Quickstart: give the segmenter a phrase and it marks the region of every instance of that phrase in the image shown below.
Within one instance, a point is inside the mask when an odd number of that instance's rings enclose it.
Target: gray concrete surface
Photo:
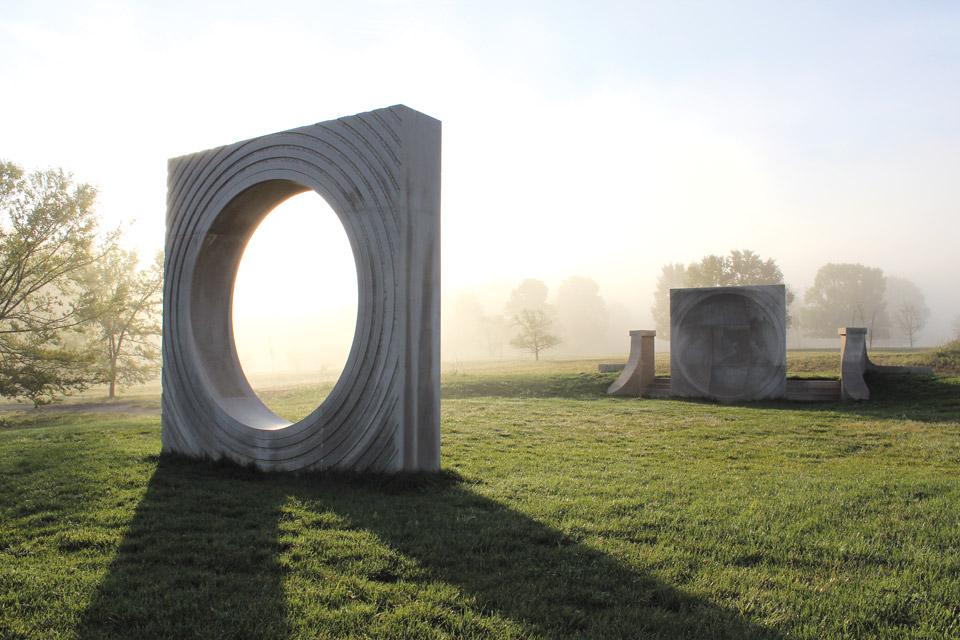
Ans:
[[[841,340],[841,382],[840,395],[842,400],[868,400],[870,396],[870,391],[864,376],[868,372],[883,374],[896,373],[907,373],[929,375],[934,374],[931,366],[886,366],[873,364],[868,355],[866,337],[868,332],[867,328],[859,327],[845,327],[837,329]]]
[[[286,471],[336,469],[366,471],[438,470],[440,462],[440,121],[400,105],[264,136],[172,159],[168,163],[168,199],[163,324],[162,449],[198,457],[225,458],[264,469]],[[283,200],[311,189],[322,195],[341,220],[354,252],[359,291],[356,331],[348,361],[338,382],[324,403],[299,423],[291,424],[270,411],[253,392],[240,367],[232,332],[232,295],[237,269],[245,246],[262,219]],[[338,274],[306,273],[295,276],[317,285]]]
[[[785,290],[783,285],[674,289],[670,291],[671,314],[671,396],[712,399],[722,402],[736,402],[780,398],[786,394],[786,327]]]
[[[631,343],[628,361],[620,376],[607,389],[607,394],[620,397],[625,396],[640,397],[645,390],[653,383],[655,377],[654,344],[656,332],[652,330],[630,330]]]

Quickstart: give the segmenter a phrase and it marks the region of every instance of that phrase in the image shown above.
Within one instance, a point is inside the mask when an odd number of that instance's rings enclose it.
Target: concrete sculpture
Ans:
[[[168,200],[163,322],[162,449],[199,457],[226,458],[266,470],[289,471],[335,469],[366,471],[437,470],[440,462],[439,348],[440,262],[440,121],[400,105],[231,144],[170,160],[168,168]],[[241,369],[234,344],[231,314],[234,281],[243,250],[262,219],[281,201],[311,189],[323,196],[342,222],[354,252],[358,282],[358,308],[356,330],[348,361],[337,384],[322,405],[295,425],[279,418],[256,397]],[[337,274],[307,274],[305,280],[319,283]]]
[[[841,342],[841,400],[867,400],[871,396],[863,376],[871,364],[866,351],[867,328],[846,327],[838,329]]]
[[[783,285],[765,285],[761,286],[672,289],[670,293],[671,325],[671,366],[670,391],[673,396],[705,398],[726,402],[749,401],[784,397],[786,390],[786,328],[785,289]]]
[[[654,341],[656,330],[630,330],[631,343],[628,361],[621,374],[610,386],[606,393],[613,396],[626,396],[639,397],[655,380]]]
[[[842,400],[869,400],[870,392],[863,375],[868,372],[881,373],[909,373],[929,375],[934,374],[931,366],[883,366],[874,364],[869,358],[866,343],[867,329],[860,327],[845,327],[837,330],[841,340],[841,375],[840,396]]]

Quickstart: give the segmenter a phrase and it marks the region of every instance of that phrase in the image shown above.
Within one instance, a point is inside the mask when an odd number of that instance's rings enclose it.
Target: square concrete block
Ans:
[[[765,285],[761,286],[671,289],[671,396],[712,399],[722,402],[740,402],[784,397],[786,392],[786,314],[785,289],[783,285]]]

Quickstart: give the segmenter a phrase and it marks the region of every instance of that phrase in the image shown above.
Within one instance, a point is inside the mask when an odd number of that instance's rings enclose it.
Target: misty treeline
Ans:
[[[785,282],[782,272],[774,259],[764,258],[750,250],[732,250],[728,256],[709,255],[691,264],[674,263],[663,265],[656,283],[651,311],[658,340],[669,341],[669,291],[673,288],[785,284],[788,328],[794,344],[801,345],[801,337],[838,340],[837,329],[850,326],[867,327],[870,344],[915,346],[931,314],[921,288],[906,279],[884,274],[880,268],[848,263],[829,263],[820,267],[812,285],[801,294]],[[598,355],[623,352],[628,343],[628,330],[649,328],[623,305],[603,299],[597,282],[587,277],[573,276],[563,281],[554,293],[543,281],[528,278],[514,287],[494,286],[456,294],[444,302],[442,346],[445,360],[510,359],[526,355],[539,359],[545,350],[554,355]],[[954,337],[960,340],[960,315],[953,322]]]
[[[61,169],[28,172],[12,162],[0,161],[0,396],[42,404],[56,400],[59,396],[100,384],[107,385],[111,398],[119,387],[143,382],[157,375],[160,361],[160,309],[162,294],[162,255],[143,267],[136,252],[122,249],[120,230],[102,232],[94,209],[97,193],[90,184],[75,184],[72,176]]]
[[[538,360],[545,350],[560,355],[616,353],[622,351],[633,322],[632,314],[623,305],[605,301],[595,280],[581,276],[571,276],[563,281],[554,293],[542,280],[525,279],[514,288],[497,287],[494,297],[504,301],[489,309],[483,307],[476,293],[459,293],[443,310],[442,348],[446,359],[511,359],[521,355],[531,355]]]
[[[842,327],[867,327],[870,346],[876,342],[914,347],[930,315],[923,293],[917,285],[903,278],[885,275],[881,268],[849,263],[829,263],[820,267],[811,286],[800,296],[787,284],[788,328],[798,337],[802,335],[812,338],[837,338],[837,330]],[[685,265],[678,263],[664,265],[659,276],[651,310],[659,338],[669,339],[669,290],[673,288],[785,284],[783,274],[773,259],[764,259],[750,250],[734,250],[727,256],[707,255],[698,262]],[[960,317],[954,321],[954,329],[960,338]]]

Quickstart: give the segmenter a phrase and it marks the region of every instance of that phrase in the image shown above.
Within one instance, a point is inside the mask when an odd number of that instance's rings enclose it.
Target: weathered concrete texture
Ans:
[[[630,330],[631,343],[630,352],[627,364],[620,376],[607,390],[607,395],[639,397],[653,383],[655,376],[654,347],[655,331],[651,330]]]
[[[860,327],[846,327],[837,329],[841,340],[841,385],[840,394],[842,400],[869,400],[870,392],[863,375],[868,372],[879,373],[908,373],[933,375],[932,367],[924,366],[883,366],[872,363],[868,357],[866,338],[868,329]]]
[[[785,289],[783,285],[763,285],[765,286],[671,289],[671,394],[675,396],[705,398],[726,402],[750,401],[783,397],[786,392],[786,328]]]
[[[869,360],[866,349],[867,328],[846,327],[838,329],[841,341],[841,400],[867,400],[871,396],[863,376],[869,366]]]
[[[439,469],[440,436],[440,121],[400,105],[249,140],[169,160],[166,254],[164,291],[162,449],[199,457],[224,458],[270,470],[334,469],[383,471]],[[323,196],[342,221],[354,253],[358,283],[358,310],[355,336],[345,369],[329,397],[309,416],[294,425],[278,417],[255,396],[240,367],[232,331],[232,299],[235,276],[245,246],[262,219],[281,201],[310,189]],[[338,273],[289,274],[322,291],[322,282]]]

